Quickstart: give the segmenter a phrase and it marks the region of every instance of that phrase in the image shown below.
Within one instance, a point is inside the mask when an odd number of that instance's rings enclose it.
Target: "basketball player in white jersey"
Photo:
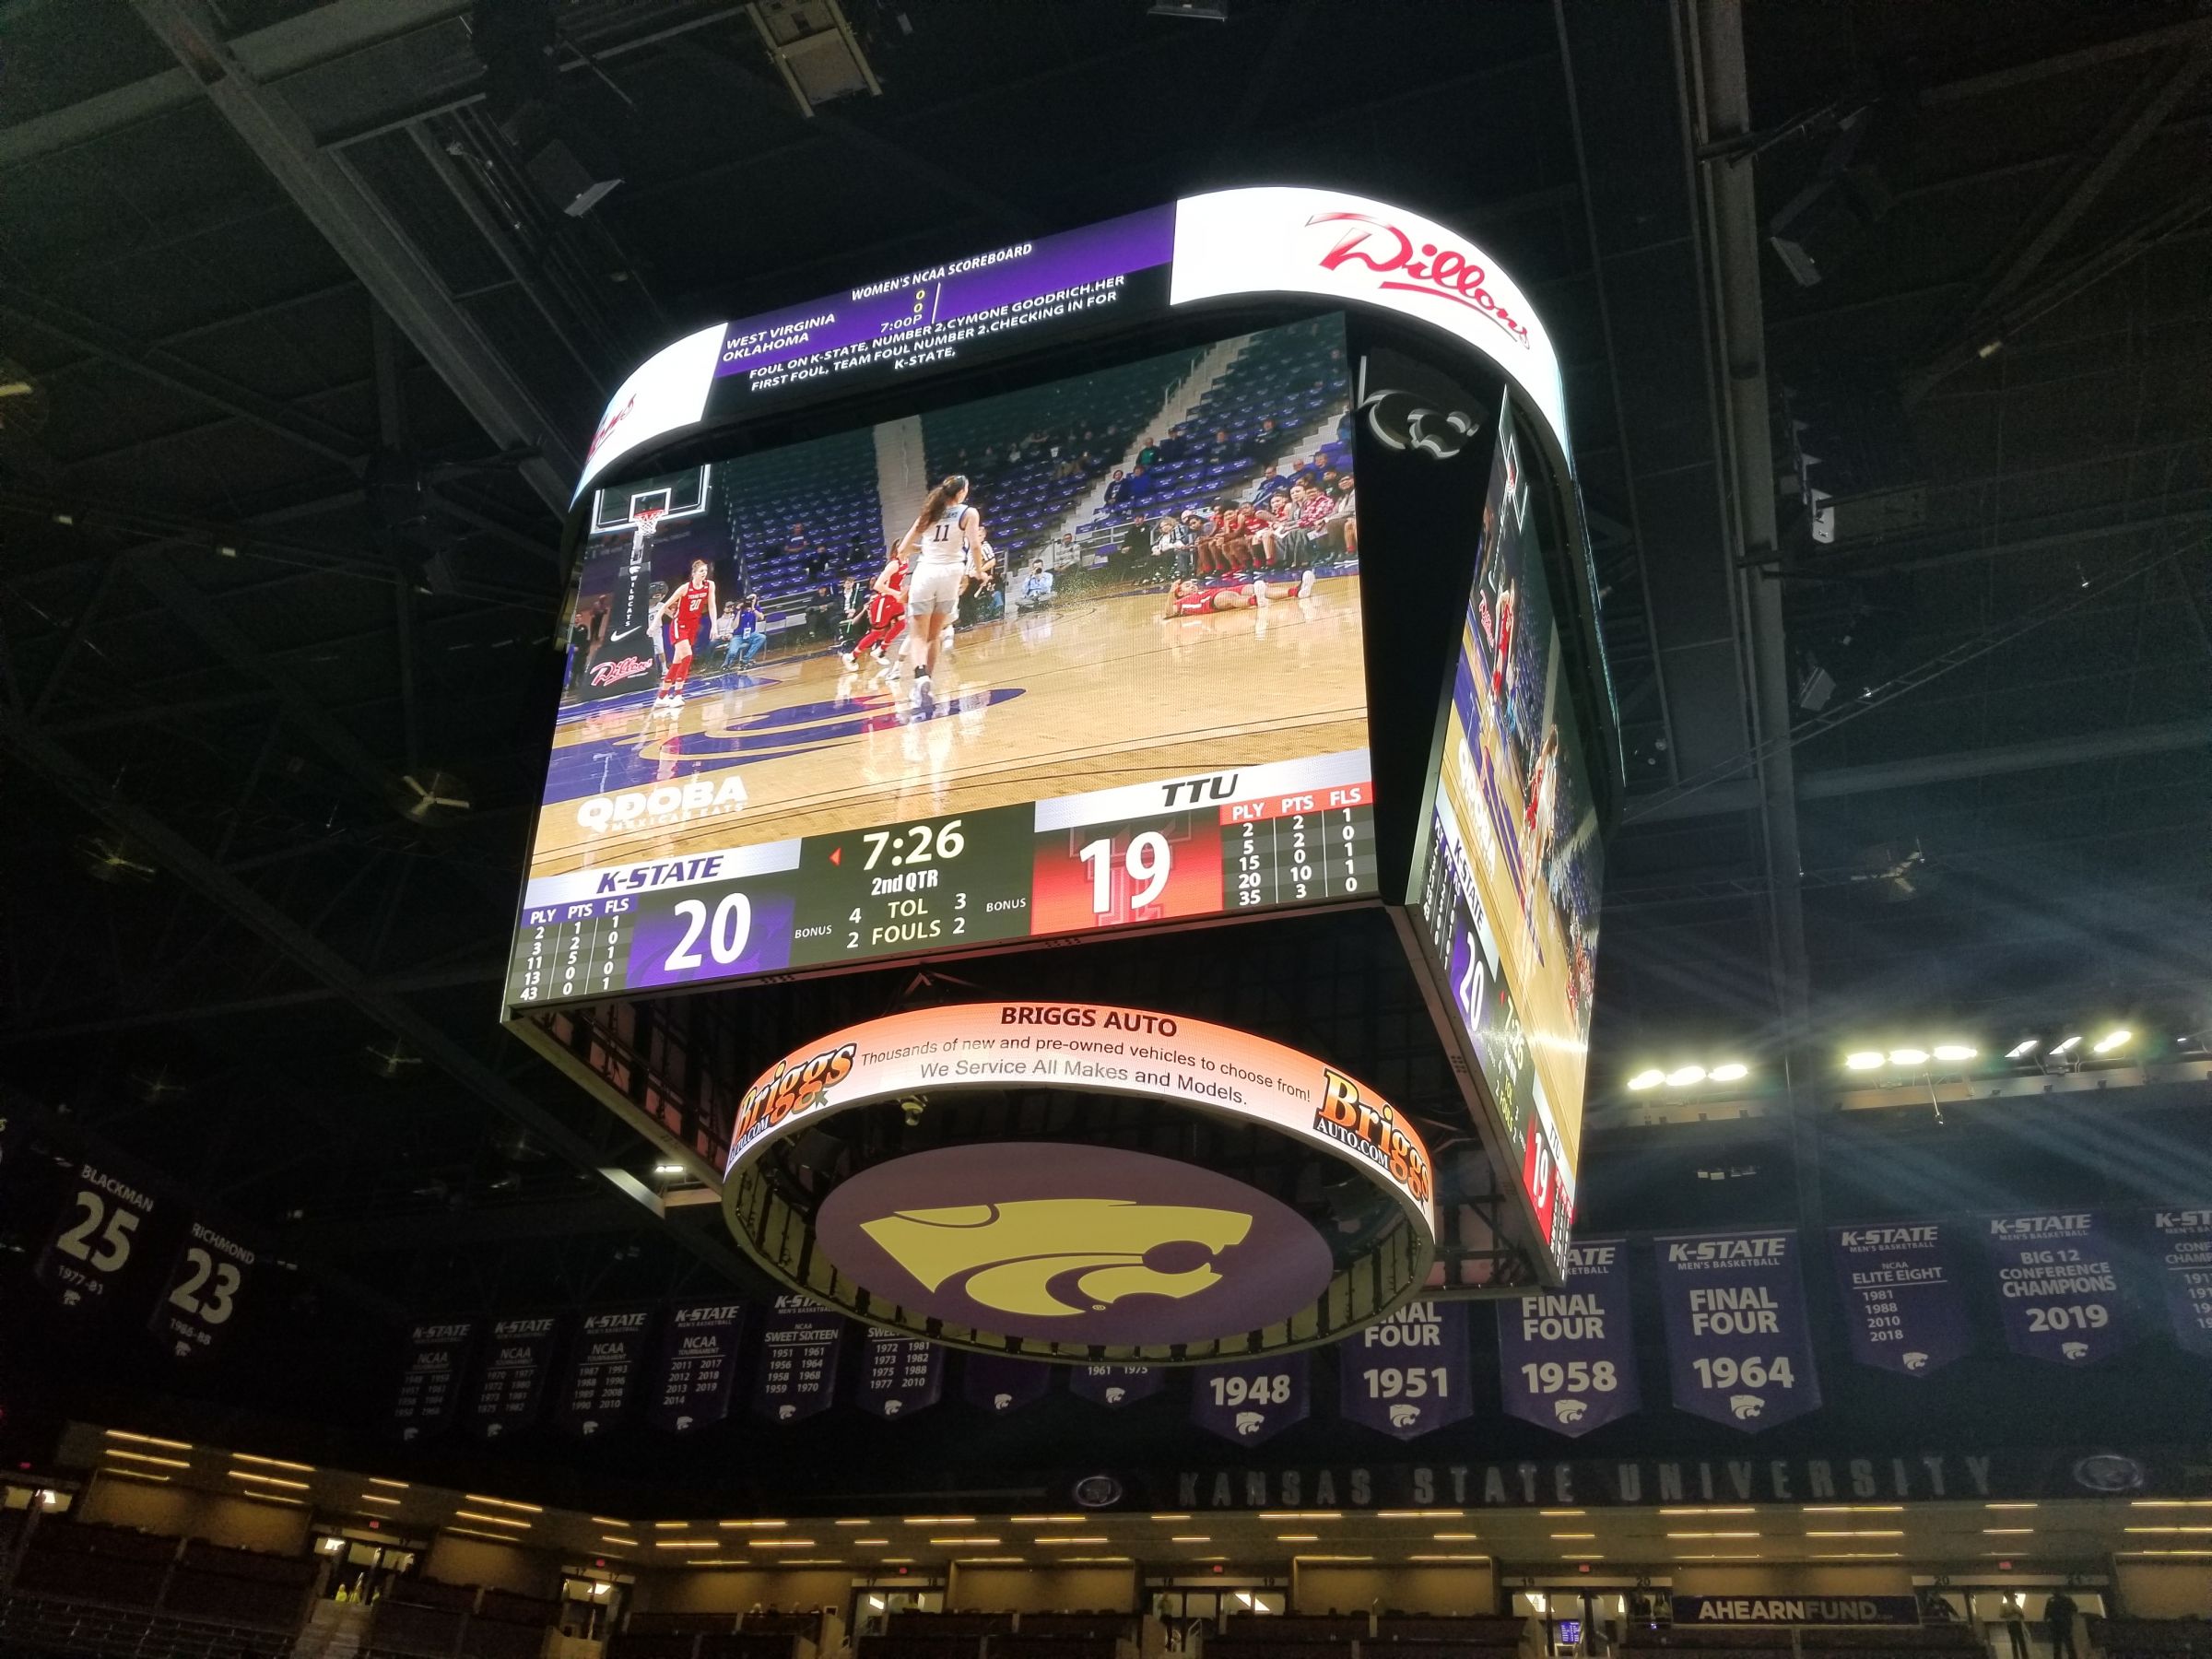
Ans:
[[[942,646],[952,634],[957,604],[965,582],[981,581],[982,535],[979,512],[967,504],[970,481],[962,475],[946,477],[929,494],[915,523],[895,549],[894,559],[912,558],[912,573],[908,581],[906,653],[912,670],[911,684],[917,696],[931,690]]]

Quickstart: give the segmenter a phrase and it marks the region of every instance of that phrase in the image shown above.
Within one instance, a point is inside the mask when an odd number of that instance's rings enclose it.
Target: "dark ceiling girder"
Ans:
[[[80,809],[141,846],[156,865],[196,892],[321,981],[472,1095],[528,1132],[537,1144],[641,1203],[634,1216],[719,1271],[735,1276],[743,1271],[733,1245],[699,1230],[666,1224],[656,1203],[625,1171],[606,1167],[605,1152],[516,1088],[382,980],[354,966],[162,821],[116,794],[77,755],[13,709],[0,708],[0,747],[45,778]]]
[[[138,16],[196,77],[219,113],[452,388],[463,405],[500,448],[532,453],[517,471],[556,514],[564,512],[580,460],[529,389],[490,346],[347,166],[320,148],[303,118],[280,93],[253,78],[205,0],[131,0]]]
[[[1980,97],[2105,63],[2190,43],[2202,33],[2205,25],[2199,20],[2155,29],[2015,65],[1929,87],[1917,95],[1920,104],[1936,106]]]

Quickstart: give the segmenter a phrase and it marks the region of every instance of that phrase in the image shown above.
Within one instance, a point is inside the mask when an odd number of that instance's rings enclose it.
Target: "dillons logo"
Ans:
[[[1029,1200],[901,1211],[862,1224],[862,1230],[930,1291],[956,1283],[971,1301],[1003,1313],[1029,1317],[1073,1317],[1139,1293],[1184,1299],[1223,1282],[1212,1259],[1245,1240],[1253,1218],[1233,1210],[1093,1198]],[[1206,1258],[1181,1269],[1147,1264],[1156,1251],[1181,1257],[1194,1250]]]
[[[650,660],[634,654],[621,659],[611,659],[594,665],[590,670],[590,678],[595,687],[604,687],[647,673],[652,665]]]
[[[1378,284],[1383,289],[1416,293],[1445,300],[1485,314],[1524,348],[1529,343],[1529,328],[1497,301],[1487,290],[1488,271],[1458,252],[1429,242],[1416,244],[1404,229],[1366,214],[1343,211],[1314,215],[1307,225],[1339,223],[1351,227],[1318,263],[1332,274],[1351,260],[1392,279]]]

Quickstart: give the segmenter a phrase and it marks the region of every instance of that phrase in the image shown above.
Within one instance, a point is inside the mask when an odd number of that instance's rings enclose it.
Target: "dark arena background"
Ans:
[[[1724,1659],[2212,1659],[2212,394],[2206,176],[2212,22],[2188,4],[1425,0],[0,0],[0,1654],[268,1659],[1617,1659],[1682,1649]]]

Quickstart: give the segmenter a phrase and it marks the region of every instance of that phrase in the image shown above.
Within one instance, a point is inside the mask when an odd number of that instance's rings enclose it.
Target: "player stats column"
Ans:
[[[1230,912],[1278,905],[1374,897],[1378,887],[1371,784],[1359,782],[1224,804],[1218,810],[1223,844],[1222,907]]]

